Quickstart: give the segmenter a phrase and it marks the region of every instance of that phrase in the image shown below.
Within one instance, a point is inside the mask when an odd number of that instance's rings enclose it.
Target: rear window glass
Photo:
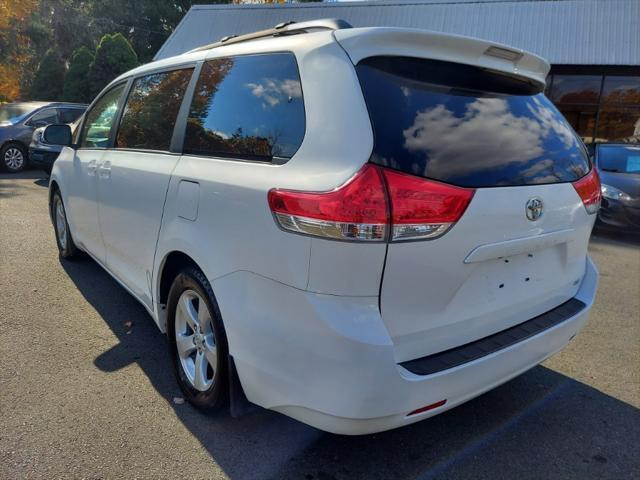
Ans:
[[[218,156],[261,161],[270,161],[275,157],[290,158],[301,144],[305,129],[305,116],[299,75],[295,57],[289,53],[274,53],[213,59],[204,63],[197,83],[188,118],[184,147],[184,153]]]
[[[604,171],[640,174],[640,147],[608,146],[598,146],[598,152],[597,159],[599,167]]]
[[[481,187],[541,184],[573,181],[588,173],[589,163],[584,145],[551,102],[539,91],[541,87],[474,67],[438,61],[401,57],[371,57],[358,64],[357,71],[372,122],[375,142],[371,162],[412,174],[466,187]]]

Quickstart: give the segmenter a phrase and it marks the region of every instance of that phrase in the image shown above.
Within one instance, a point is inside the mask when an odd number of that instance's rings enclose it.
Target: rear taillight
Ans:
[[[436,238],[444,234],[453,224],[459,220],[476,192],[472,189],[457,187],[417,177],[391,170],[383,170],[387,185],[390,202],[392,231],[391,240],[410,240]]]
[[[388,222],[388,209],[382,176],[379,168],[368,163],[346,183],[337,189],[325,192],[309,192],[275,189],[269,191],[268,202],[277,222],[283,229],[294,232],[342,240],[385,241]]]
[[[597,212],[600,205],[601,197],[601,186],[599,178],[595,168],[592,168],[589,174],[588,174],[577,181],[573,182],[573,186],[581,198],[586,210],[590,214],[594,214]]]
[[[474,193],[474,189],[460,188],[404,174],[367,163],[358,173],[342,186],[327,192],[307,192],[278,189],[272,189],[268,195],[269,205],[279,226],[285,230],[298,233],[342,240],[371,241],[395,241],[437,238],[442,235],[462,216]]]

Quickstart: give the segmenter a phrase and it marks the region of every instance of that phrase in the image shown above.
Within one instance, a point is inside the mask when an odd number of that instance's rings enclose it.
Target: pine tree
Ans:
[[[94,61],[94,55],[87,47],[82,46],[73,53],[66,76],[64,80],[63,101],[87,103],[92,99],[89,78],[89,73],[91,65]]]
[[[56,51],[50,50],[44,56],[35,75],[30,92],[30,97],[35,100],[52,101],[59,100],[62,94],[64,79],[66,71],[65,63]]]
[[[130,44],[123,35],[119,33],[111,34],[107,34],[102,37],[96,50],[95,58],[91,66],[89,74],[90,97],[94,96],[98,93],[111,81],[121,74],[133,68],[138,65],[138,60],[136,54]]]

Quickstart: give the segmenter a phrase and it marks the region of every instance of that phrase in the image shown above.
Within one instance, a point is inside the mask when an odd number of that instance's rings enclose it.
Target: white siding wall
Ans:
[[[165,58],[217,40],[226,35],[240,34],[271,27],[288,20],[308,20],[320,18],[341,18],[356,26],[406,26],[484,38],[521,48],[542,56],[554,64],[640,65],[640,0],[428,0],[423,2],[411,1],[381,1],[363,2],[242,6],[232,5],[228,6],[212,5],[192,7],[171,36],[156,55],[155,59]]]

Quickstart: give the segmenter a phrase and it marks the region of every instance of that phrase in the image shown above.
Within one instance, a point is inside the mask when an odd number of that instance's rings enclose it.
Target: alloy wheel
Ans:
[[[56,196],[55,203],[55,211],[56,231],[58,238],[59,243],[62,250],[66,249],[67,243],[67,227],[66,216],[63,204],[61,198],[58,196]]]
[[[4,162],[7,167],[11,170],[19,170],[23,166],[24,162],[24,156],[21,150],[16,147],[10,147],[5,151],[4,158]]]
[[[214,382],[217,363],[217,350],[211,315],[205,302],[199,294],[193,290],[185,290],[178,300],[175,317],[175,335],[177,352],[184,375],[192,386],[199,391],[206,391],[211,388]]]

